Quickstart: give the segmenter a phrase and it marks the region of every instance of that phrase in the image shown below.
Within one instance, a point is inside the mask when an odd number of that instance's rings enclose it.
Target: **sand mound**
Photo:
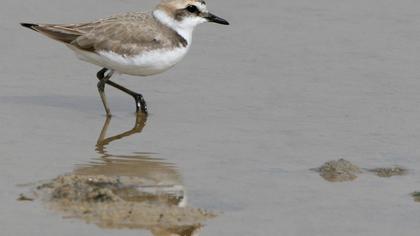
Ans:
[[[405,175],[407,172],[407,170],[403,168],[399,167],[393,167],[389,168],[382,168],[370,169],[369,171],[374,173],[378,176],[381,177],[385,177],[400,176]]]
[[[339,182],[352,181],[356,179],[357,175],[355,174],[361,173],[361,169],[357,166],[348,161],[344,160],[345,159],[341,159],[337,161],[331,161],[327,162],[323,165],[315,170],[320,173],[321,176],[326,180],[332,182]]]
[[[181,235],[190,235],[201,227],[201,222],[214,217],[215,215],[205,210],[187,207],[181,207],[184,200],[183,190],[173,186],[143,186],[141,180],[134,177],[119,177],[97,176],[73,175],[64,175],[37,187],[37,195],[41,197],[49,207],[63,213],[67,217],[79,218],[84,220],[89,223],[94,223],[103,228],[138,228],[149,229],[156,235],[166,235],[170,233]]]

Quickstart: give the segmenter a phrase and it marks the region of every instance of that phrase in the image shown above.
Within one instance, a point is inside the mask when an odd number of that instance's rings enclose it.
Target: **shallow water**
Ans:
[[[139,157],[160,164],[168,180],[174,180],[187,191],[189,206],[219,213],[217,217],[205,222],[199,235],[418,235],[420,207],[410,194],[420,190],[420,92],[420,57],[418,53],[420,46],[420,2],[408,0],[371,0],[339,1],[334,0],[260,1],[208,1],[211,10],[233,23],[229,27],[207,24],[196,30],[191,51],[182,63],[165,74],[143,79],[121,75],[117,80],[132,89],[143,93],[150,107],[151,113],[141,131],[111,142],[102,150],[96,146],[106,119],[96,88],[95,72],[100,69],[80,62],[64,47],[18,26],[18,22],[76,22],[95,19],[115,13],[152,8],[156,1],[114,0],[34,1],[4,0],[0,9],[0,68],[2,85],[0,89],[0,148],[1,152],[0,171],[0,228],[3,235],[152,235],[149,230],[103,229],[79,219],[65,217],[59,212],[49,210],[40,201],[28,202],[15,201],[19,195],[40,183],[97,163],[104,163],[103,157]],[[381,179],[373,174],[361,174],[355,181],[344,183],[329,183],[310,169],[341,157],[365,169],[399,166],[409,169],[407,175]],[[133,100],[109,88],[108,95],[114,116],[110,122],[107,138],[132,130],[135,120]],[[160,174],[153,170],[139,167],[139,173]],[[114,167],[96,169],[101,173],[116,171]]]

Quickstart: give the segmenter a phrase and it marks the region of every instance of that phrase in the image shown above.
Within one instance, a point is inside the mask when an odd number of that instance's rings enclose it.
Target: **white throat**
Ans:
[[[188,42],[188,45],[190,45],[192,40],[192,34],[195,27],[196,26],[201,23],[205,22],[205,20],[201,18],[187,18],[180,22],[175,20],[171,17],[165,12],[161,10],[158,9],[153,11],[153,14],[155,18],[163,24],[169,27],[174,30]]]

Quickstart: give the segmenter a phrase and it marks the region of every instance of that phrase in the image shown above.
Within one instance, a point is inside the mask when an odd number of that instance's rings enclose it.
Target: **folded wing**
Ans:
[[[123,55],[136,55],[144,51],[156,49],[156,48],[186,46],[186,40],[168,28],[162,26],[153,19],[151,15],[147,14],[126,14],[108,18],[93,22],[80,24],[57,25],[53,24],[35,24],[23,23],[20,25],[34,30],[48,37],[66,44],[69,44],[79,49],[92,52],[105,51],[111,51]],[[159,31],[155,30],[159,27]]]

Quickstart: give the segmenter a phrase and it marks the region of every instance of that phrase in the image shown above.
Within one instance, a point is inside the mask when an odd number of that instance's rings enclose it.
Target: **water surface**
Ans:
[[[229,27],[207,24],[196,30],[191,51],[182,63],[167,73],[145,79],[126,76],[119,77],[118,81],[132,89],[143,93],[149,104],[151,113],[142,131],[111,142],[102,150],[96,146],[105,120],[103,109],[97,93],[95,73],[100,69],[77,60],[65,47],[18,26],[23,21],[68,23],[97,19],[114,13],[152,8],[156,1],[114,0],[35,1],[3,0],[0,9],[0,68],[2,85],[0,89],[0,148],[1,152],[0,171],[0,227],[3,235],[151,235],[151,230],[104,229],[77,219],[68,219],[36,202],[20,202],[15,199],[29,188],[20,184],[35,185],[88,166],[93,171],[113,174],[114,167],[108,168],[106,160],[138,158],[143,164],[121,166],[121,172],[139,168],[139,172],[152,176],[156,173],[186,190],[190,207],[201,208],[219,213],[218,217],[204,223],[199,235],[418,235],[419,206],[409,194],[420,190],[420,122],[420,57],[417,52],[420,47],[420,3],[415,1],[367,0],[343,1],[329,0],[265,1],[208,1],[209,7],[233,24]],[[311,170],[327,161],[343,158],[364,168],[371,169],[397,165],[408,169],[410,174],[386,179],[366,174],[349,183],[328,183]],[[115,115],[109,125],[107,138],[131,130],[136,119],[131,98],[109,88],[110,106]]]

